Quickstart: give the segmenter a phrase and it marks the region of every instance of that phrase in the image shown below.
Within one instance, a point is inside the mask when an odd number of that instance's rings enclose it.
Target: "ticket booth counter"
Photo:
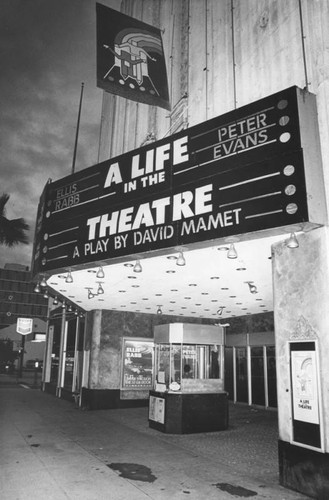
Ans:
[[[154,333],[155,355],[155,366],[154,389],[150,391],[149,408],[149,426],[165,433],[181,434],[225,430],[228,426],[228,403],[227,394],[224,390],[224,327],[180,323],[155,326]]]

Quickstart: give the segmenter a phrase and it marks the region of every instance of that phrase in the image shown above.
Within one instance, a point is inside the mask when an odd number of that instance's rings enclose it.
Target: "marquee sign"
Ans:
[[[180,132],[174,135],[129,152],[48,184],[42,197],[35,244],[34,273],[110,259],[246,233],[308,221],[308,210],[304,166],[304,154],[300,136],[298,96],[302,91],[294,87],[283,91]]]

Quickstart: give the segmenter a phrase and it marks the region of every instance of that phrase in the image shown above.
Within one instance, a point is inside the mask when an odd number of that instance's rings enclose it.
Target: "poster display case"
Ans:
[[[149,427],[168,433],[187,433],[213,431],[226,429],[228,425],[228,406],[227,395],[224,389],[224,327],[216,326],[180,323],[155,326],[154,333],[155,354],[154,385],[150,392],[149,411]]]
[[[139,338],[123,338],[122,358],[121,399],[137,399],[135,398],[147,399],[149,391],[153,386],[154,347],[153,339]]]

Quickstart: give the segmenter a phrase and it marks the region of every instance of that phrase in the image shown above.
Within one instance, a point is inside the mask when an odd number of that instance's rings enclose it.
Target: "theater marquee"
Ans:
[[[315,109],[314,99],[306,105],[310,96],[294,86],[283,91],[138,149],[106,161],[46,185],[40,202],[34,254],[34,273],[94,262],[196,243],[309,221],[310,216],[306,190],[305,159],[314,148],[305,148],[301,131],[307,122],[306,109]]]

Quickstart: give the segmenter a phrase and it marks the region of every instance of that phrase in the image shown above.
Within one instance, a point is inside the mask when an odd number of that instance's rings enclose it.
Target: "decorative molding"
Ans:
[[[157,140],[156,137],[156,136],[153,132],[149,132],[144,140],[140,145],[140,147],[141,147],[154,142]]]
[[[315,331],[312,327],[310,323],[302,316],[301,315],[297,322],[294,331],[290,336],[290,340],[314,340],[318,338],[318,337]]]
[[[185,93],[181,98],[175,105],[170,115],[171,124],[170,131],[171,135],[187,127],[187,117],[188,97]]]

